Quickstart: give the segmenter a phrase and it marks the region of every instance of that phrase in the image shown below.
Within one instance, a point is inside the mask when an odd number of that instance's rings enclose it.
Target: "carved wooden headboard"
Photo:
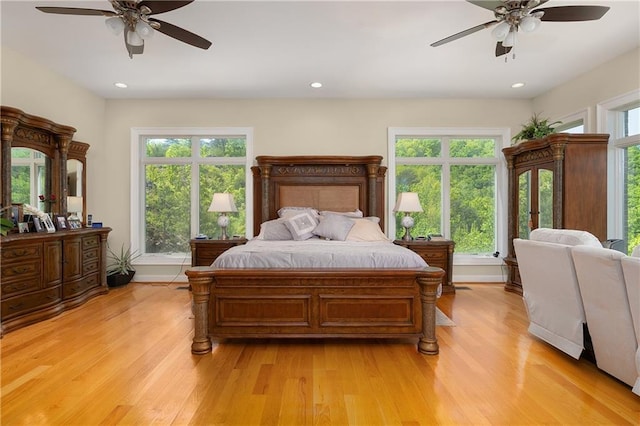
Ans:
[[[257,156],[257,166],[252,167],[254,190],[254,235],[258,235],[261,223],[277,218],[277,211],[282,207],[288,206],[303,207],[311,207],[321,210],[344,211],[362,210],[365,216],[380,216],[380,226],[384,230],[385,200],[385,176],[387,168],[381,165],[382,157],[378,156]]]

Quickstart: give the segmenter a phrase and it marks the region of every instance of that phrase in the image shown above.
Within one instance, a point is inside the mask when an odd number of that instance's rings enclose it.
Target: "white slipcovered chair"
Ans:
[[[572,252],[587,321],[598,368],[633,387],[637,380],[636,358],[638,345],[632,319],[632,315],[621,261],[626,255],[618,251],[604,248],[578,246],[573,248]]]
[[[529,240],[515,238],[513,242],[517,258],[523,289],[523,296],[530,322],[528,331],[532,334],[578,360],[584,349],[584,327],[586,320],[570,248],[577,245],[585,245],[602,248],[601,242],[593,235],[584,231],[560,229],[539,228],[532,231]]]
[[[640,249],[637,257],[623,257],[621,261],[630,307],[637,343],[637,347],[635,356],[636,372],[637,376],[632,390],[635,394],[640,395]]]

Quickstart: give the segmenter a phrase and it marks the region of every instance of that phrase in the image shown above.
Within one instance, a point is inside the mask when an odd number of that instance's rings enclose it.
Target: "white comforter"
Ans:
[[[399,269],[412,268],[422,268],[428,266],[421,257],[409,249],[396,245],[389,241],[370,242],[332,241],[313,239],[301,241],[269,241],[254,239],[243,245],[231,248],[218,257],[211,266],[219,268],[245,268],[249,269],[286,268],[395,268]]]

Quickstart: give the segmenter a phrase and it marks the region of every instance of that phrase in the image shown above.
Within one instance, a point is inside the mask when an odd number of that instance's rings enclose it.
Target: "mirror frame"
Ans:
[[[28,114],[16,108],[1,105],[0,109],[1,139],[0,162],[0,202],[2,207],[11,206],[11,147],[18,147],[34,149],[46,155],[50,165],[47,186],[51,194],[58,194],[58,211],[62,214],[67,215],[67,198],[68,193],[67,180],[67,159],[74,159],[80,161],[83,165],[83,181],[82,194],[84,208],[86,201],[86,153],[89,148],[88,144],[72,140],[76,130],[72,127],[59,124],[44,118]],[[10,218],[10,211],[2,210],[2,217]],[[85,212],[87,209],[83,209],[83,224]]]

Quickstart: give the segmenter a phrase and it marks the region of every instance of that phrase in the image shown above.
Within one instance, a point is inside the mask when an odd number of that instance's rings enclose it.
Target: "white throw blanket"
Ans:
[[[319,239],[312,239],[301,241],[269,241],[253,239],[244,245],[236,246],[226,251],[213,262],[212,266],[219,268],[245,268],[249,269],[286,268],[390,268],[399,269],[422,268],[428,266],[420,256],[407,248],[396,245],[388,241],[365,242],[343,241],[330,241]]]

